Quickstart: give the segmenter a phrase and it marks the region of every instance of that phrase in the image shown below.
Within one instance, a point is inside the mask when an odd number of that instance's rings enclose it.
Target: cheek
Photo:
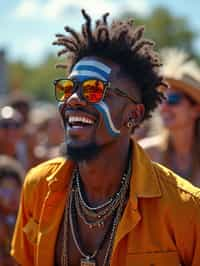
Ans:
[[[121,127],[123,123],[123,119],[124,111],[126,107],[126,106],[120,97],[112,96],[112,98],[106,99],[105,102],[107,105],[109,109],[111,117],[113,121],[117,127]]]
[[[190,106],[182,104],[179,104],[181,105],[177,107],[176,111],[179,116],[186,119],[191,119],[192,115],[191,108]]]

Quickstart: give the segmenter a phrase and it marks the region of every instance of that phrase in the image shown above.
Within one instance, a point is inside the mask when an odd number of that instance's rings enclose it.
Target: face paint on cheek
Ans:
[[[113,123],[110,112],[109,108],[105,102],[101,101],[101,102],[94,104],[94,107],[102,114],[103,118],[104,121],[107,129],[109,133],[112,137],[116,137],[120,135],[120,130],[116,129],[115,125]]]
[[[64,106],[65,108],[65,103],[61,102],[59,102],[57,106],[58,110],[61,115],[62,116],[63,116]]]
[[[61,117],[62,125],[64,128],[65,131],[65,120],[64,115],[65,107],[65,103],[61,102],[59,102],[57,106],[58,110],[59,113]]]
[[[99,79],[105,81],[109,81],[109,79],[111,72],[111,68],[103,63],[97,60],[91,60],[83,59],[78,62],[73,68],[71,73],[68,78],[74,78],[78,80],[80,82],[85,80],[88,79],[94,78]],[[105,102],[101,101],[92,105],[101,113],[107,129],[109,134],[113,137],[116,137],[120,135],[120,130],[117,129],[113,123],[110,112],[109,108]],[[59,110],[61,114],[64,123],[63,112],[63,107],[59,106]],[[65,131],[66,133],[66,129],[65,127]]]

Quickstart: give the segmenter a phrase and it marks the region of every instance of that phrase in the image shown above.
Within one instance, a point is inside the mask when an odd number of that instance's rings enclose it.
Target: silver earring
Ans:
[[[134,125],[134,120],[132,119],[128,121],[127,124],[127,128],[132,128]]]

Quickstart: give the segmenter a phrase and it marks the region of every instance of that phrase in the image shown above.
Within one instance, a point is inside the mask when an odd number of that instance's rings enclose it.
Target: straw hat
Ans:
[[[186,52],[179,50],[175,48],[166,48],[161,50],[161,60],[163,64],[162,68],[161,69],[161,73],[165,78],[171,87],[184,93],[191,97],[194,101],[200,104],[200,68],[197,63],[193,60],[190,59],[188,54]]]

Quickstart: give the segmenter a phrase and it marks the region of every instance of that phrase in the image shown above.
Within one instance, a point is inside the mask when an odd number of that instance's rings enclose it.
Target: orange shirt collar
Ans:
[[[131,198],[135,198],[135,196],[140,197],[158,197],[162,195],[157,175],[147,154],[143,150],[136,142],[132,137],[131,139],[133,148],[132,163],[132,174],[131,179],[130,192]],[[52,170],[52,174],[47,177],[47,180],[49,184],[50,190],[55,191],[61,191],[66,189],[69,184],[71,175],[74,168],[74,163],[64,158],[59,162],[61,162],[54,172]]]
[[[152,197],[159,197],[162,195],[157,175],[150,159],[148,156],[141,147],[137,144],[135,140],[131,139],[133,147],[132,164],[132,174],[131,179],[130,192],[131,198],[136,196],[139,197],[151,198]]]

